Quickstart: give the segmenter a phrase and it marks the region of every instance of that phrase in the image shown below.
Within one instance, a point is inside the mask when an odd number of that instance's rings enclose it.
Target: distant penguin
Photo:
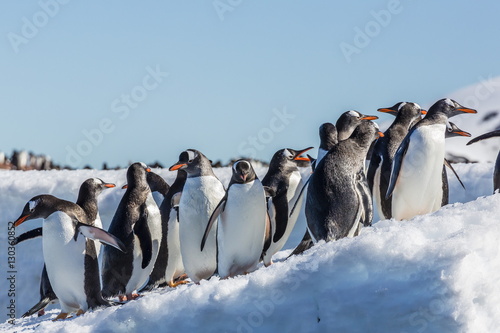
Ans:
[[[258,178],[252,166],[248,160],[240,159],[235,162],[232,167],[232,177],[225,196],[220,202],[211,217],[205,231],[201,244],[202,251],[207,237],[216,220],[220,216],[217,232],[217,261],[218,273],[221,278],[233,277],[237,275],[249,273],[256,269],[261,256],[265,238],[267,210],[265,190]]]
[[[391,200],[385,198],[385,194],[389,185],[392,163],[396,151],[410,129],[412,125],[421,119],[421,115],[427,113],[418,104],[409,102],[400,102],[389,108],[380,108],[378,111],[395,115],[396,119],[384,133],[384,137],[382,137],[376,141],[367,174],[368,185],[378,211],[379,219],[389,219],[392,217],[391,206]]]
[[[216,270],[216,241],[217,225],[215,224],[207,237],[204,249],[200,252],[200,245],[208,222],[213,212],[226,193],[223,185],[213,172],[210,161],[200,151],[189,149],[180,154],[179,161],[170,168],[170,172],[181,169],[186,171],[187,176],[179,203],[179,236],[182,259],[186,274],[193,282],[198,283],[203,279],[209,279]]]
[[[500,190],[500,150],[497,156],[494,168],[493,179],[493,185],[494,193],[499,190]],[[487,139],[500,136],[500,130],[496,130],[481,135],[469,141],[467,144],[468,145]]]
[[[360,114],[362,113],[354,110],[350,110],[343,113],[338,119],[336,123],[337,134],[338,142],[343,141],[349,138],[354,130],[359,125],[361,121],[366,120],[375,120],[379,118],[377,116]]]
[[[134,163],[127,169],[127,189],[119,204],[111,223],[108,231],[124,243],[127,251],[125,254],[118,252],[111,248],[105,248],[103,255],[102,276],[103,286],[102,295],[107,298],[118,296],[121,301],[130,300],[138,297],[135,291],[146,283],[151,272],[158,253],[161,240],[161,220],[158,208],[152,197],[151,191],[146,178],[146,173],[152,171],[143,163]]]
[[[372,142],[377,138],[380,133],[375,123],[368,121],[364,121],[359,123],[349,138],[341,141],[331,149],[317,166],[310,179],[308,190],[305,210],[308,228],[314,241],[324,240],[331,241],[346,237],[352,237],[358,234],[363,222],[363,216],[365,209],[363,196],[367,195],[358,185],[359,180],[358,175],[363,166],[365,157]]]
[[[109,302],[103,299],[100,290],[99,269],[94,242],[85,238],[98,240],[121,251],[125,250],[124,245],[114,236],[99,228],[86,224],[87,220],[86,215],[81,207],[71,202],[59,199],[50,195],[40,195],[31,199],[25,206],[21,215],[14,223],[16,227],[28,220],[39,218],[43,218],[43,254],[48,276],[54,291],[61,305],[61,312],[54,320],[65,319],[70,312],[75,312],[79,315],[90,309],[101,306],[110,306]],[[85,237],[79,237],[80,232]]]
[[[265,246],[263,250],[263,260],[265,265],[268,266],[272,264],[272,256],[282,249],[289,237],[295,225],[299,214],[303,199],[301,192],[305,186],[300,172],[297,166],[297,161],[309,161],[309,157],[302,157],[301,155],[313,147],[300,150],[288,149],[278,150],[271,159],[268,171],[262,181],[263,185],[270,189],[274,196],[268,200],[268,208],[271,224],[271,240],[269,246]]]
[[[188,174],[182,169],[178,169],[176,179],[168,191],[162,203],[159,208],[162,220],[162,241],[160,245],[160,250],[154,267],[149,279],[148,283],[142,290],[152,290],[153,288],[160,287],[165,284],[172,288],[187,282],[185,281],[177,281],[185,272],[180,249],[178,210],[178,206],[183,188]]]
[[[98,210],[97,201],[97,197],[104,189],[115,187],[115,184],[107,183],[98,178],[89,178],[81,184],[76,204],[82,208],[90,225],[100,228],[102,228],[102,225]],[[40,301],[24,314],[22,317],[30,316],[38,311],[38,316],[44,315],[44,308],[50,303],[55,302],[57,298],[49,281],[45,265],[44,266],[41,276],[40,289]],[[19,243],[25,240],[40,236],[42,236],[42,228],[37,228],[17,236],[15,243]],[[96,254],[98,258],[101,246],[99,242],[95,242]]]
[[[392,197],[392,217],[398,220],[409,219],[417,215],[430,213],[439,209],[443,202],[443,165],[445,154],[445,144],[446,124],[449,117],[464,113],[476,113],[474,109],[467,108],[450,99],[446,98],[438,101],[429,109],[425,117],[410,130],[396,152],[393,160],[389,185],[386,198]]]

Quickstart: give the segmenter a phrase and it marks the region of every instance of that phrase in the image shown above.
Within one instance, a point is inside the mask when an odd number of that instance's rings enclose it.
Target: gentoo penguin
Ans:
[[[100,228],[102,228],[102,223],[98,212],[97,197],[104,189],[115,187],[115,184],[105,182],[98,178],[89,178],[81,184],[76,204],[82,208],[90,225]],[[22,317],[30,316],[36,312],[38,312],[38,317],[44,314],[44,308],[50,303],[56,302],[57,298],[51,286],[47,273],[45,264],[41,274],[40,291],[40,301],[24,314]],[[15,243],[19,243],[27,239],[42,236],[42,228],[36,228],[17,237]],[[96,254],[98,258],[101,246],[99,242],[95,242]]]
[[[367,176],[368,185],[374,201],[374,206],[377,207],[378,213],[380,219],[389,219],[392,217],[391,208],[391,199],[385,199],[385,194],[389,185],[392,162],[397,149],[411,128],[412,125],[421,119],[421,115],[427,113],[418,104],[409,102],[400,102],[389,108],[381,108],[377,111],[395,115],[396,118],[389,128],[384,132],[384,136],[377,140],[374,146],[373,152],[368,169]]]
[[[185,272],[180,249],[178,210],[178,206],[183,187],[187,177],[186,171],[182,169],[178,169],[176,179],[168,191],[163,201],[159,207],[162,221],[162,240],[160,246],[160,250],[154,267],[147,284],[142,290],[147,291],[151,290],[156,287],[160,287],[165,284],[172,288],[182,284],[186,281],[177,281]]]
[[[100,290],[99,269],[94,242],[86,238],[100,241],[105,244],[110,245],[120,251],[125,251],[125,247],[121,241],[112,235],[101,229],[87,224],[87,216],[81,207],[71,202],[59,199],[50,195],[39,195],[31,199],[25,206],[21,215],[14,223],[16,227],[28,220],[39,218],[43,218],[43,254],[49,280],[56,295],[61,305],[61,312],[54,320],[65,319],[69,313],[77,311],[77,315],[84,313],[87,309],[102,306],[108,306],[111,304],[103,299]],[[78,237],[80,233],[86,237]]]
[[[213,172],[210,161],[200,151],[189,149],[180,154],[179,161],[170,167],[170,171],[182,169],[187,172],[187,176],[179,203],[179,234],[181,254],[186,273],[193,282],[198,283],[203,279],[209,279],[216,270],[216,242],[217,224],[213,227],[207,237],[204,249],[200,252],[200,246],[205,229],[210,218],[217,205],[225,195],[225,190],[223,185]]]
[[[268,171],[262,181],[262,185],[267,187],[274,196],[268,200],[268,212],[270,217],[272,238],[269,245],[264,247],[262,256],[265,266],[272,264],[272,256],[282,249],[293,229],[297,220],[303,200],[301,193],[305,185],[303,181],[299,170],[297,166],[297,161],[309,161],[309,157],[302,157],[301,155],[313,147],[300,150],[288,149],[278,150],[271,159]]]
[[[329,241],[357,235],[362,224],[362,218],[365,209],[363,196],[368,195],[357,186],[359,172],[363,167],[364,160],[372,141],[376,139],[380,133],[376,124],[370,121],[362,121],[355,129],[349,138],[341,141],[331,149],[317,166],[309,181],[305,210],[308,228],[314,241],[324,240]]]
[[[130,300],[139,296],[134,292],[146,282],[151,272],[158,253],[161,240],[161,220],[158,208],[152,197],[151,191],[146,178],[146,173],[152,171],[143,163],[134,163],[127,169],[127,189],[119,204],[111,223],[108,231],[122,241],[125,245],[127,250],[125,254],[120,253],[111,248],[105,248],[103,255],[102,275],[103,287],[102,293],[105,298],[119,296],[119,301]]]
[[[390,181],[386,197],[392,197],[392,217],[398,220],[409,219],[417,215],[434,212],[440,208],[443,202],[443,166],[445,151],[445,142],[446,124],[449,117],[464,113],[476,113],[477,111],[462,106],[454,100],[446,98],[438,101],[429,109],[425,117],[410,130],[396,152],[392,165]]]
[[[256,269],[261,256],[265,238],[267,210],[265,189],[262,185],[249,161],[241,159],[235,162],[232,167],[232,177],[225,196],[220,202],[210,218],[201,243],[202,251],[207,237],[216,220],[220,216],[217,232],[217,260],[218,274],[222,279],[248,273]]]
[[[494,193],[498,190],[500,190],[500,151],[497,156],[494,168],[493,179],[493,185]],[[500,136],[500,130],[496,130],[481,135],[469,141],[467,144],[468,145],[487,139]]]
[[[349,138],[354,130],[359,124],[362,120],[375,120],[379,118],[377,116],[360,114],[362,113],[354,110],[350,110],[343,113],[338,119],[336,123],[337,135],[338,141],[343,141]]]

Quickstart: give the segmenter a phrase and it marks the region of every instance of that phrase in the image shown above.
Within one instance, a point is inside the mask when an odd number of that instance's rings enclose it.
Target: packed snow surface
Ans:
[[[58,305],[49,306],[46,316],[20,319],[21,315],[38,301],[39,279],[43,264],[41,239],[30,240],[16,246],[15,260],[16,324],[0,323],[0,330],[6,332],[142,332],[157,331],[214,332],[495,332],[500,326],[500,225],[497,220],[500,209],[500,194],[492,195],[492,163],[454,165],[467,189],[462,189],[454,177],[450,174],[450,204],[429,215],[419,216],[407,221],[384,220],[374,223],[373,227],[364,228],[359,236],[329,243],[320,243],[302,255],[284,260],[290,251],[300,240],[306,227],[303,213],[285,249],[275,256],[275,264],[267,268],[262,267],[250,274],[224,280],[214,277],[198,285],[192,284],[145,293],[143,297],[120,306],[91,311],[79,317],[57,322],[50,321],[59,313]],[[125,182],[125,170],[113,171],[80,170],[76,171],[0,171],[0,210],[4,228],[1,237],[2,248],[0,260],[4,283],[9,276],[7,265],[7,222],[15,220],[31,197],[46,192],[68,200],[76,200],[79,186],[86,178],[99,177],[108,182],[114,182],[118,187],[104,191],[98,200],[104,228],[108,227],[123,192],[119,187]],[[5,321],[10,300],[6,288],[1,288],[1,307]],[[225,186],[230,180],[231,168],[214,170]],[[41,220],[27,221],[16,230],[17,234],[41,225]],[[165,170],[154,170],[171,184],[176,174]],[[262,178],[266,170],[260,167],[256,172]],[[308,176],[310,169],[302,169],[303,178]]]

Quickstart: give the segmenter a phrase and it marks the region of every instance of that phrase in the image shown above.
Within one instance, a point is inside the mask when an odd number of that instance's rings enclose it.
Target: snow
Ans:
[[[492,195],[492,163],[454,165],[467,189],[463,190],[453,176],[449,174],[451,204],[430,215],[419,216],[407,221],[384,220],[376,223],[370,228],[364,228],[359,236],[329,243],[320,243],[302,255],[283,261],[290,251],[300,240],[306,227],[302,211],[291,239],[276,256],[274,264],[267,268],[262,267],[250,274],[224,280],[214,277],[198,285],[190,284],[171,289],[156,290],[124,305],[91,311],[82,316],[59,322],[51,322],[59,311],[58,305],[53,305],[45,316],[16,319],[16,324],[0,323],[0,330],[7,332],[106,332],[166,330],[218,332],[330,331],[349,332],[493,332],[500,324],[500,287],[497,282],[500,278],[500,225],[497,221],[500,204],[500,194]],[[96,177],[117,184],[117,188],[105,190],[98,201],[104,228],[108,227],[123,192],[119,187],[125,183],[125,170],[111,171],[80,170],[76,171],[0,171],[0,211],[5,222],[16,219],[27,201],[36,194],[49,193],[68,200],[75,200],[81,183],[87,178]],[[24,242],[16,247],[16,312],[18,317],[38,301],[38,283],[42,267],[41,238]],[[226,186],[232,176],[230,167],[214,170]],[[40,221],[29,221],[18,227],[17,234],[40,225]],[[172,184],[176,173],[165,170],[154,170]],[[4,289],[0,298],[4,316],[9,299]],[[0,259],[2,272],[6,272],[6,251],[2,251]],[[7,223],[0,241],[6,245]],[[266,168],[256,168],[257,173],[262,179]],[[304,178],[308,176],[310,170],[306,168],[301,171]]]

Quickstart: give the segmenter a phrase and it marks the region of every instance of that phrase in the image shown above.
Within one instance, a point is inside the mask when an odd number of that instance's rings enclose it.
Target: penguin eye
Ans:
[[[193,162],[192,158],[191,160],[188,160],[188,163],[192,163]]]

